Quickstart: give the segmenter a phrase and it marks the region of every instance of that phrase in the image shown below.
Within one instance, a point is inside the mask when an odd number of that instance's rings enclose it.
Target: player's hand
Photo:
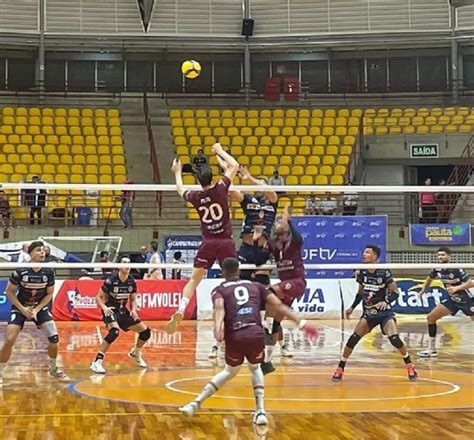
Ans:
[[[214,336],[217,342],[223,342],[224,340],[224,330],[221,326],[221,328],[216,328],[215,326],[214,331]]]
[[[220,143],[215,143],[212,147],[213,152],[217,154],[223,152],[223,148]]]
[[[382,301],[378,303],[373,306],[378,310],[382,310],[382,311],[387,309],[389,305],[387,302],[383,301]]]
[[[418,295],[421,297],[426,294],[426,291],[423,289],[419,291]]]
[[[103,310],[104,315],[110,317],[108,316],[112,317],[114,314],[114,307],[110,307],[104,306],[102,310]]]
[[[240,165],[238,175],[243,179],[248,179],[250,178],[250,174],[247,167],[243,165]]]
[[[176,173],[181,172],[182,168],[182,164],[181,164],[180,160],[175,158],[173,161],[172,168],[171,166],[171,171],[176,174]]]
[[[130,312],[131,317],[135,320],[139,320],[140,319],[136,308],[132,308]]]
[[[253,232],[253,239],[254,241],[258,241],[263,235],[264,226],[260,225],[256,225]]]
[[[313,325],[309,324],[304,320],[300,322],[299,327],[302,332],[303,332],[305,336],[307,336],[309,340],[313,342],[316,341],[319,337],[319,332],[317,328]]]
[[[29,307],[22,306],[19,310],[27,319],[31,319],[36,315],[33,313],[33,309]]]
[[[345,318],[349,320],[351,315],[352,315],[353,311],[353,308],[352,307],[348,308],[345,312]]]
[[[456,287],[452,286],[450,286],[446,288],[447,293],[451,295],[455,294],[457,291]]]

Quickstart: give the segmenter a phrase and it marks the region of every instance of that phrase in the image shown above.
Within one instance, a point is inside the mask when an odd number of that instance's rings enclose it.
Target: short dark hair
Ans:
[[[173,256],[175,257],[173,258],[177,260],[180,259],[182,256],[182,252],[180,251],[176,251]]]
[[[213,177],[212,169],[207,165],[202,165],[197,171],[196,175],[197,179],[201,185],[203,187],[211,185]]]
[[[200,149],[198,149],[197,153],[199,154],[200,153],[204,153],[204,151],[201,147]]]
[[[99,255],[101,259],[102,258],[106,256],[109,256],[109,252],[107,251],[101,251]]]
[[[151,245],[151,249],[154,251],[157,251],[158,249],[158,242],[154,241],[152,241],[150,245]]]
[[[447,247],[440,247],[437,252],[443,252],[449,255],[451,255],[451,250]]]
[[[117,258],[117,262],[120,263],[121,263],[124,258],[126,258],[130,260],[131,262],[131,258],[130,255],[126,254],[122,254]]]
[[[224,259],[221,265],[222,271],[225,278],[229,278],[234,277],[239,274],[239,262],[237,259],[233,258],[227,258],[225,259]]]
[[[372,244],[369,244],[365,246],[366,249],[370,249],[376,254],[377,258],[379,258],[381,254],[381,248],[376,245]]]
[[[35,249],[39,247],[43,247],[44,245],[43,241],[34,241],[29,245],[28,250],[28,254],[31,254]]]

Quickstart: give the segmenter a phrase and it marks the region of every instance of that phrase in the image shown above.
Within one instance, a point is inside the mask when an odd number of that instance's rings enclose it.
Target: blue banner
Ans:
[[[449,295],[440,281],[435,280],[429,288],[427,289],[426,294],[421,297],[420,298],[419,293],[423,286],[425,280],[405,279],[395,279],[400,293],[397,303],[391,309],[397,313],[408,314],[427,314],[445,299],[449,297]]]
[[[410,224],[410,239],[411,245],[432,245],[436,246],[445,245],[471,245],[471,224]]]
[[[5,291],[8,280],[6,279],[1,279],[0,282],[0,321],[4,321],[8,320],[9,315],[11,306],[11,304],[8,300],[5,294]]]
[[[382,251],[379,261],[383,263],[386,258],[387,230],[387,216],[306,216],[294,218],[294,222],[297,228],[304,237],[304,248],[303,259],[305,264],[314,264],[361,263],[362,254],[367,244],[374,244],[380,247]],[[308,278],[351,278],[354,272],[350,270],[310,270],[306,272]]]

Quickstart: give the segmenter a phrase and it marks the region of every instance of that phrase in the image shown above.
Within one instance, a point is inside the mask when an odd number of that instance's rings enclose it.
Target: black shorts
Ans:
[[[239,249],[238,253],[238,257],[240,264],[256,264],[255,257],[255,250],[253,245],[242,243]],[[243,279],[255,282],[257,282],[266,286],[270,285],[270,276],[265,274],[260,274],[256,275],[254,270],[242,270],[240,274],[240,278]],[[270,256],[268,253],[268,259]]]
[[[135,325],[141,323],[141,320],[135,320],[127,309],[125,309],[115,313],[111,316],[107,316],[103,315],[103,322],[107,325],[112,324],[110,323],[116,322],[120,328],[120,329],[124,331],[129,331],[130,327]]]
[[[450,310],[450,311],[453,316],[457,314],[458,311],[462,311],[466,316],[474,316],[474,298],[470,298],[464,299],[457,296],[452,296],[441,301],[441,304]]]
[[[48,304],[37,313],[36,318],[32,320],[36,325],[38,327],[44,323],[49,321],[53,321],[53,317]],[[12,306],[9,320],[8,325],[12,324],[20,326],[22,329],[24,326],[24,324],[27,319],[15,306]]]
[[[375,309],[364,310],[362,317],[367,321],[370,331],[371,331],[379,324],[381,329],[383,333],[383,328],[388,321],[393,320],[396,322],[396,320],[394,312],[390,310],[378,311]],[[377,313],[373,312],[377,311]]]

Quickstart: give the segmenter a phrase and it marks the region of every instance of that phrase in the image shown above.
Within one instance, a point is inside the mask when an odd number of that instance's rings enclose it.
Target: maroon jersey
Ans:
[[[268,243],[270,252],[273,254],[277,266],[278,276],[280,280],[299,279],[297,278],[305,279],[305,273],[302,255],[303,239],[301,235],[293,226],[291,222],[289,222],[291,234],[291,240],[287,243],[282,243],[276,240],[272,240]]]
[[[212,301],[222,297],[224,301],[225,315],[224,323],[225,325],[225,336],[226,338],[234,332],[244,328],[257,326],[261,329],[263,335],[263,328],[261,323],[260,312],[264,305],[270,292],[261,284],[245,280],[236,279],[238,280],[227,281],[216,287],[212,293]]]
[[[192,204],[199,214],[201,222],[201,228],[203,237],[212,238],[232,238],[232,227],[230,219],[228,199],[228,193],[231,182],[229,178],[224,176],[218,183],[209,189],[196,191],[187,191],[183,194],[183,198]]]

